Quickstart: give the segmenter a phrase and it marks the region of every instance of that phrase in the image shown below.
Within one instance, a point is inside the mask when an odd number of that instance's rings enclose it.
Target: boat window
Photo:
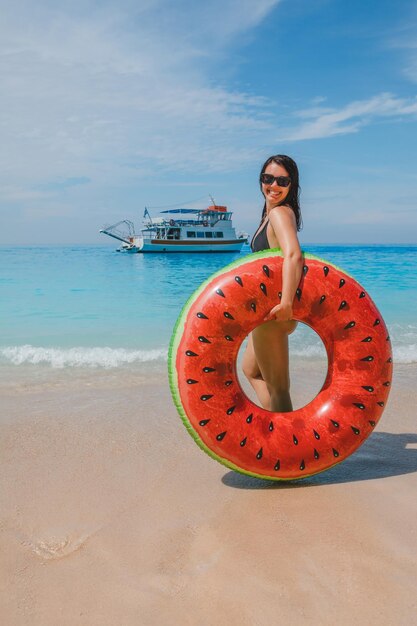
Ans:
[[[215,233],[217,238],[223,238],[224,235],[222,231],[218,231]]]
[[[167,239],[172,239],[179,240],[180,238],[180,228],[169,228],[167,234]]]
[[[206,238],[211,238],[213,237],[213,233],[210,231],[205,233]]]
[[[204,238],[204,232],[197,232],[197,238]]]
[[[187,231],[187,237],[190,238],[194,238],[196,237],[196,233],[193,231]]]

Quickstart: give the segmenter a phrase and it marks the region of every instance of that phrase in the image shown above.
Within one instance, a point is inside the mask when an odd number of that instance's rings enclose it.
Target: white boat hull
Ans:
[[[215,242],[215,241],[202,244],[198,244],[193,241],[153,240],[145,240],[136,244],[138,253],[150,253],[159,252],[163,253],[176,252],[240,252],[246,240],[242,239],[240,240]]]

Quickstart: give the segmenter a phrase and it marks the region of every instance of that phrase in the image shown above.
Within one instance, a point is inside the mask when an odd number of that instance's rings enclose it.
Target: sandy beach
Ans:
[[[397,365],[388,406],[374,434],[351,458],[323,474],[292,483],[271,483],[233,473],[204,454],[186,432],[172,404],[165,371],[132,372],[80,370],[68,376],[68,371],[47,369],[34,380],[29,367],[18,383],[4,377],[1,389],[1,622],[8,626],[105,626],[202,625],[324,624],[408,625],[415,623],[416,603],[417,436],[414,419],[417,396],[414,365]],[[309,389],[293,387],[299,404],[314,395],[322,380],[309,369]]]

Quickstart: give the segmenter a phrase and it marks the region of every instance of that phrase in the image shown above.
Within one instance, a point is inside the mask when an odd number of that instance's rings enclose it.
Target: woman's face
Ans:
[[[265,197],[268,209],[283,203],[288,194],[292,184],[286,187],[278,185],[275,179],[272,184],[261,183],[262,192]],[[271,161],[266,168],[264,172],[266,174],[270,174],[275,177],[290,177],[287,171],[283,166]]]

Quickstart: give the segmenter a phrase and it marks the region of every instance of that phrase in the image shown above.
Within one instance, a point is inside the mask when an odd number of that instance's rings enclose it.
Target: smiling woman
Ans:
[[[261,223],[251,242],[252,251],[256,252],[271,248],[281,248],[284,259],[282,273],[283,284],[279,302],[271,310],[265,319],[265,323],[255,328],[250,335],[242,366],[245,375],[254,389],[263,407],[269,410],[285,412],[292,411],[292,404],[289,390],[290,386],[289,369],[288,336],[295,330],[297,323],[292,318],[292,310],[293,302],[302,271],[302,255],[297,236],[301,223],[301,213],[299,203],[299,177],[297,165],[291,158],[285,155],[275,155],[267,159],[262,168],[260,175],[260,184],[265,200]]]

